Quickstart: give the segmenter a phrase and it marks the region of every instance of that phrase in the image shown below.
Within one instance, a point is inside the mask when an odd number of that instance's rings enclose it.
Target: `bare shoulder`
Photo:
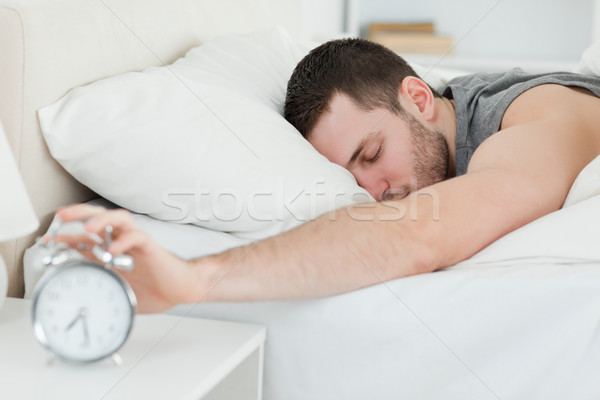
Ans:
[[[600,146],[596,138],[599,134],[600,116],[590,114],[600,114],[600,101],[583,91],[552,85],[543,85],[525,92],[514,101],[507,111],[500,131],[491,136],[480,145],[473,155],[466,174],[437,183],[402,200],[403,204],[413,201],[418,205],[419,223],[411,233],[420,237],[434,256],[434,268],[451,265],[470,256],[501,236],[561,207],[577,175],[600,151]],[[438,202],[440,223],[431,221],[430,215],[435,202],[419,194],[426,190],[434,194]]]
[[[538,198],[530,201],[543,201],[551,209],[556,209],[561,206],[575,178],[584,167],[600,153],[600,99],[583,89],[577,89],[551,84],[532,88],[516,98],[506,111],[499,131],[483,142],[474,154],[467,173],[489,169],[502,170],[512,174],[536,188]]]
[[[515,99],[507,109],[501,123],[501,130],[516,125],[545,118],[557,118],[570,119],[577,123],[586,122],[591,126],[597,126],[600,121],[600,114],[598,110],[600,106],[600,99],[586,89],[575,87],[570,87],[554,84],[546,84],[529,89]],[[595,132],[600,136],[600,130]]]

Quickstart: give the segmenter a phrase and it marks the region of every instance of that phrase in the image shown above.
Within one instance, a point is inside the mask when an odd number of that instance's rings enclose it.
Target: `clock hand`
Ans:
[[[85,342],[84,340],[83,345],[85,347],[89,347],[90,343],[90,335],[87,324],[87,314],[82,314],[83,317],[81,319],[83,322],[83,334],[85,338]]]
[[[76,317],[69,323],[65,329],[67,331],[68,331],[76,324],[78,320],[86,318],[88,313],[88,309],[84,307],[80,309]]]
[[[66,326],[65,331],[69,331],[77,322],[79,320],[82,318],[82,315],[80,311],[77,316]]]
[[[81,308],[77,316],[68,324],[65,330],[68,331],[80,320],[82,320],[82,327],[84,335],[84,339],[83,346],[87,348],[90,344],[89,335],[89,331],[87,322],[88,310],[87,308]]]

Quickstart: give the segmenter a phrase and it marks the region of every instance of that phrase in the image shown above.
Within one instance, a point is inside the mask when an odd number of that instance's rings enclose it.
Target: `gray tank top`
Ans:
[[[546,74],[529,74],[518,68],[505,73],[486,74],[482,73],[464,76],[453,79],[446,85],[442,91],[443,96],[454,100],[457,118],[456,135],[456,176],[466,173],[471,157],[479,145],[486,139],[499,130],[504,113],[513,100],[527,90],[539,85],[552,83],[567,86],[573,86],[586,88],[600,98],[600,77],[594,77],[562,72]]]

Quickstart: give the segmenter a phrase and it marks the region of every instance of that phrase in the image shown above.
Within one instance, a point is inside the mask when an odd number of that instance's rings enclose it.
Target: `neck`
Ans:
[[[448,178],[455,176],[456,170],[456,149],[455,145],[456,139],[456,115],[454,105],[454,101],[443,97],[435,99],[437,112],[436,119],[435,118],[434,128],[444,136],[448,145],[449,155],[449,167]]]

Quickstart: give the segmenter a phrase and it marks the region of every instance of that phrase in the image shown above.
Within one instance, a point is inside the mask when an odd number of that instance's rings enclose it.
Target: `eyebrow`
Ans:
[[[346,165],[346,169],[350,169],[356,162],[360,154],[370,139],[380,133],[378,132],[380,131],[371,131],[360,140],[357,145],[355,150]]]

